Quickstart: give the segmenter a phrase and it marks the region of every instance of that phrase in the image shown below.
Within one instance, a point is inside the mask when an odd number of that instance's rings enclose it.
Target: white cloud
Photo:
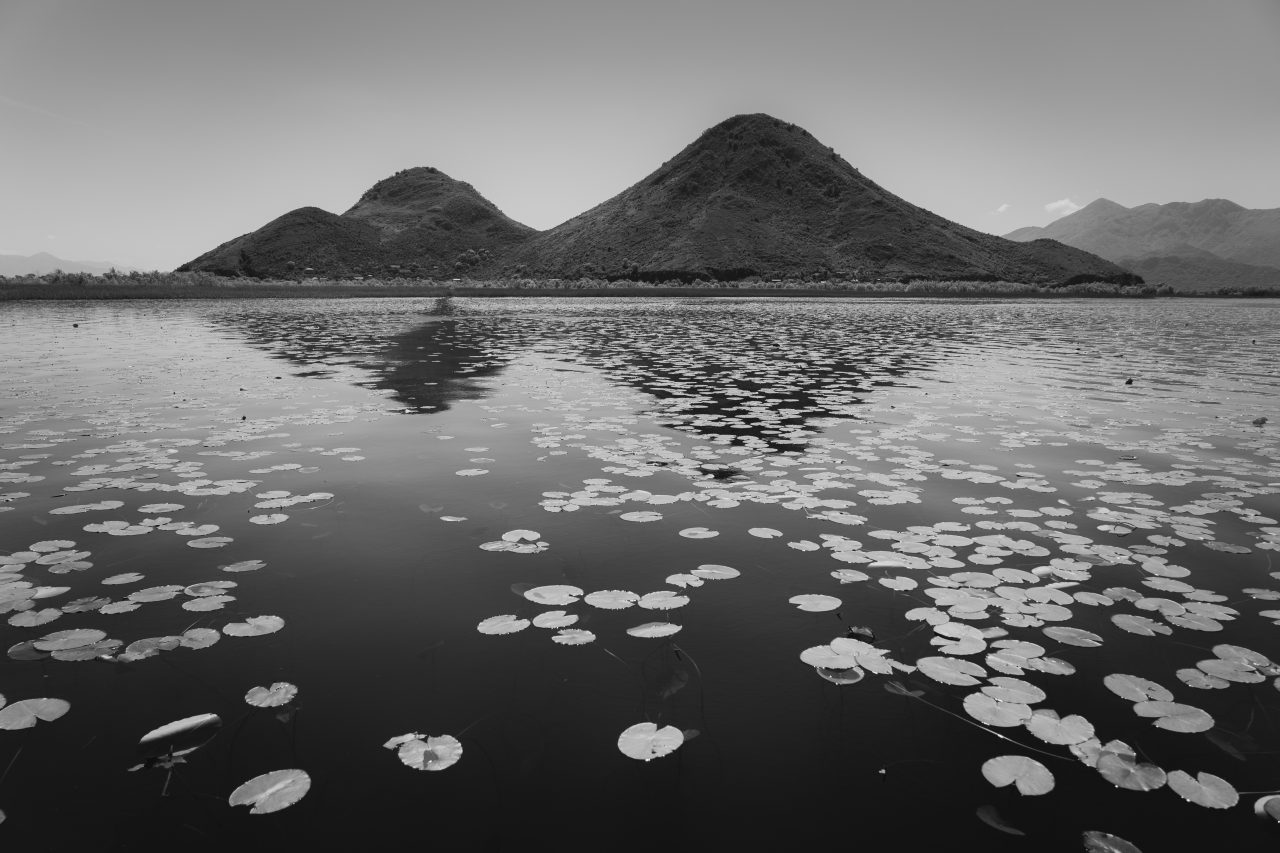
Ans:
[[[1082,206],[1078,205],[1069,198],[1063,198],[1044,205],[1044,209],[1056,219],[1070,214],[1080,210]]]
[[[1011,206],[1007,203],[1003,203],[993,212],[996,214],[1002,214],[1009,210]]]

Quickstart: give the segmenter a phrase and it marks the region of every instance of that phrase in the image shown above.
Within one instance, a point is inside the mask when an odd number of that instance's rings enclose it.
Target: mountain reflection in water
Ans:
[[[364,386],[387,390],[407,414],[445,411],[453,401],[478,399],[487,395],[488,383],[514,361],[534,354],[566,360],[598,370],[610,381],[642,391],[655,399],[650,414],[665,425],[705,436],[721,436],[735,444],[792,449],[818,433],[828,418],[854,418],[865,397],[879,387],[908,385],[910,375],[931,371],[958,337],[971,337],[974,329],[937,310],[916,315],[843,312],[838,324],[820,310],[801,312],[764,309],[748,313],[692,302],[679,305],[679,312],[600,308],[584,314],[509,314],[422,318],[399,315],[399,329],[367,317],[319,313],[294,315],[242,313],[231,320],[239,330],[277,356],[311,368],[305,375],[333,374]]]

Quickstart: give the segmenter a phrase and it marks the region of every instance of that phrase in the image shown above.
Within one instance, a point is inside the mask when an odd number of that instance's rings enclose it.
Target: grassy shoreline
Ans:
[[[93,275],[55,273],[47,275],[0,279],[0,301],[33,300],[212,299],[249,298],[286,299],[307,298],[482,297],[719,297],[932,297],[955,298],[1146,298],[1160,296],[1193,297],[1280,297],[1280,290],[1181,292],[1166,288],[1089,283],[1053,287],[1009,282],[950,281],[828,282],[791,281],[677,284],[673,282],[653,284],[632,281],[503,279],[480,281],[438,281],[422,279],[358,280],[265,280],[220,277],[205,273],[141,273]]]

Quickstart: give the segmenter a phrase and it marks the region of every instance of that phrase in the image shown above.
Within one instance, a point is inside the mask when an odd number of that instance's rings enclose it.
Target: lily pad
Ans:
[[[682,626],[667,622],[648,622],[627,629],[626,633],[631,636],[643,638],[659,638],[672,635],[680,631]]]
[[[981,769],[985,778],[995,787],[1003,787],[1013,784],[1021,794],[1030,796],[1046,794],[1054,788],[1055,781],[1051,772],[1040,762],[1025,756],[1015,755],[1006,755],[990,759],[983,764]]]
[[[690,572],[695,576],[707,580],[711,580],[732,579],[740,576],[740,571],[728,566],[713,564],[702,564]]]
[[[523,597],[532,602],[545,605],[563,606],[572,604],[578,601],[583,594],[583,590],[577,586],[557,584],[535,587],[524,592]]]
[[[33,642],[34,648],[43,651],[53,651],[69,649],[90,645],[106,637],[105,632],[95,629],[74,629],[51,633]]]
[[[245,696],[246,703],[255,707],[278,707],[289,703],[295,698],[298,690],[296,686],[287,682],[276,682],[267,687],[258,686],[249,690]]]
[[[684,733],[679,729],[670,725],[660,728],[655,724],[648,721],[634,725],[623,731],[618,740],[618,748],[624,755],[637,760],[647,761],[668,755],[680,747],[684,740]]]
[[[554,610],[552,611],[545,611],[536,615],[531,621],[534,626],[547,629],[558,629],[570,626],[577,622],[579,618],[576,614],[571,614],[563,610]]]
[[[560,630],[552,637],[553,642],[563,645],[583,645],[594,641],[596,638],[595,634],[588,630],[568,628]]]
[[[279,811],[296,803],[306,795],[311,785],[311,779],[305,771],[298,769],[288,769],[275,771],[252,778],[235,789],[228,799],[231,806],[244,805],[252,806],[250,814],[265,814]]]
[[[795,605],[799,610],[807,612],[825,612],[838,609],[842,604],[840,599],[832,596],[816,594],[795,595],[788,599],[789,603]]]
[[[949,657],[925,657],[916,661],[916,665],[922,673],[941,683],[958,686],[973,686],[979,684],[979,679],[986,676],[986,671],[979,665],[970,661]]]
[[[1167,780],[1169,787],[1185,800],[1209,808],[1222,809],[1231,808],[1239,802],[1239,794],[1230,783],[1218,776],[1201,771],[1195,779],[1181,769],[1169,772]]]
[[[1131,757],[1113,753],[1104,753],[1098,759],[1096,768],[1102,776],[1113,784],[1126,790],[1147,791],[1158,789],[1166,783],[1167,775],[1164,770],[1154,764],[1137,762]]]
[[[455,765],[462,756],[463,747],[459,740],[452,735],[430,736],[415,732],[392,738],[382,745],[386,748],[395,749],[401,762],[414,769],[425,771],[440,771]]]
[[[1158,683],[1142,677],[1128,674],[1118,673],[1105,676],[1104,685],[1116,695],[1133,702],[1142,702],[1150,700],[1161,701],[1173,701],[1173,694]]]
[[[1174,732],[1195,733],[1207,731],[1214,727],[1214,720],[1208,713],[1196,707],[1180,703],[1167,701],[1145,701],[1134,704],[1134,712],[1142,717],[1155,718],[1153,724],[1157,727]]]
[[[1025,723],[1027,730],[1040,739],[1047,743],[1059,745],[1069,745],[1083,742],[1094,736],[1094,727],[1084,717],[1077,715],[1070,715],[1060,718],[1055,711],[1048,709],[1037,709]]]
[[[1001,701],[994,699],[982,692],[967,695],[963,703],[965,711],[975,719],[988,725],[999,727],[1012,727],[1024,724],[1032,715],[1032,710],[1027,704]]]
[[[285,622],[281,617],[273,615],[264,615],[249,618],[242,622],[229,623],[222,628],[223,633],[229,636],[246,637],[265,635],[279,631],[284,626]]]
[[[1138,847],[1124,839],[1108,833],[1097,831],[1086,831],[1082,835],[1084,853],[1143,853]]]
[[[525,629],[531,624],[529,620],[518,617],[512,614],[504,614],[483,619],[477,626],[477,630],[482,634],[493,635],[501,635],[514,633]]]
[[[69,711],[70,705],[66,700],[51,698],[37,698],[14,702],[0,709],[0,730],[16,730],[34,727],[37,720],[48,721],[57,720]],[[4,698],[0,697],[0,704]]]
[[[633,606],[640,600],[640,596],[633,592],[622,590],[601,590],[586,595],[583,599],[587,604],[598,608],[612,610],[626,609]]]
[[[145,759],[151,759],[163,756],[175,757],[187,754],[207,743],[216,735],[222,724],[221,718],[217,714],[205,713],[180,719],[159,727],[148,732],[139,740],[138,747],[139,754]]]

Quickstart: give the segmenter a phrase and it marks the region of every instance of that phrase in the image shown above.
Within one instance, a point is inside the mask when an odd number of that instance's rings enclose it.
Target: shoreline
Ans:
[[[1189,292],[1151,286],[1126,286],[1097,282],[1052,286],[1009,282],[961,281],[804,282],[800,281],[687,284],[592,280],[579,281],[507,279],[444,282],[419,279],[367,280],[262,280],[220,277],[202,273],[136,273],[98,276],[58,273],[38,277],[0,278],[0,301],[41,300],[202,299],[396,298],[627,297],[680,298],[747,297],[794,298],[1022,298],[1045,299],[1076,298],[1280,298],[1280,289]]]

